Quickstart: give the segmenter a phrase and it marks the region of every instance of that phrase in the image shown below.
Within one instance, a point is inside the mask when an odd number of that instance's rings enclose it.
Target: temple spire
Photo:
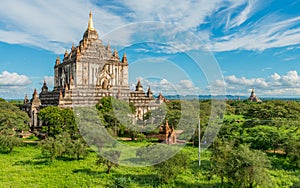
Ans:
[[[126,55],[126,53],[125,51],[122,59],[122,63],[128,63]]]
[[[147,93],[147,97],[152,98],[153,98],[153,94],[150,87],[149,85]]]
[[[94,30],[93,21],[92,15],[92,11],[90,11],[89,16],[88,29],[89,30]]]
[[[57,56],[56,61],[56,65],[59,65],[60,63],[60,58],[61,57]]]
[[[119,58],[118,53],[119,52],[115,49],[117,48],[114,48],[113,56],[117,58]]]
[[[253,87],[249,98],[248,99],[253,102],[261,102],[261,100],[256,96],[254,88]]]
[[[24,99],[23,104],[25,104],[29,103],[29,100],[27,94],[26,94]]]
[[[108,40],[107,49],[108,53],[112,53],[111,52],[110,42]]]
[[[66,49],[64,56],[65,59],[68,55],[68,50]]]
[[[143,91],[143,87],[142,87],[140,79],[139,79],[137,84],[136,87],[136,91]]]
[[[83,41],[88,39],[98,39],[98,34],[95,28],[94,29],[93,21],[92,12],[90,12],[89,15],[88,27],[85,32],[83,36],[83,40],[80,43],[80,45],[83,45]],[[88,41],[84,41],[86,42]]]
[[[72,46],[71,51],[73,52],[75,49],[74,43],[72,43]]]
[[[37,90],[35,88],[33,95],[33,99],[38,98]]]
[[[42,89],[42,92],[48,92],[48,88],[45,80],[44,81]]]

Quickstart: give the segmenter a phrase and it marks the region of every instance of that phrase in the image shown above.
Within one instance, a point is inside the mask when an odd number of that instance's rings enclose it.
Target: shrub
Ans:
[[[187,155],[183,153],[179,153],[177,154],[168,160],[158,164],[154,165],[154,168],[157,173],[159,178],[161,182],[168,183],[172,182],[170,181],[175,179],[187,166],[189,161]]]

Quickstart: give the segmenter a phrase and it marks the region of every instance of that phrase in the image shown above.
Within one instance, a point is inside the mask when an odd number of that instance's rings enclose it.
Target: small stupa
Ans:
[[[255,93],[254,88],[252,88],[251,94],[249,98],[248,99],[252,102],[262,102],[261,99],[258,98]]]

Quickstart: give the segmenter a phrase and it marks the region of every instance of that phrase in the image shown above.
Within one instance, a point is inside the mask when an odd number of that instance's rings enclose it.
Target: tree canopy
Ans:
[[[69,134],[74,135],[79,131],[76,130],[78,130],[73,110],[69,109],[61,109],[56,106],[49,106],[40,110],[38,114],[38,118],[43,122],[44,127],[44,131],[48,132],[48,136],[54,136],[60,134],[64,132],[68,132]]]
[[[21,144],[20,135],[19,135],[21,131],[29,129],[28,124],[30,120],[27,114],[19,109],[19,108],[11,103],[7,102],[4,100],[0,100],[0,147],[9,151],[7,152],[12,152],[13,148]]]

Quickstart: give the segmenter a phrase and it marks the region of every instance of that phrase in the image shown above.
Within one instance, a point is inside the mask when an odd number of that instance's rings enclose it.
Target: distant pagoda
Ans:
[[[254,88],[252,88],[251,94],[249,98],[248,99],[252,102],[262,102],[261,99],[258,98],[255,93]]]

